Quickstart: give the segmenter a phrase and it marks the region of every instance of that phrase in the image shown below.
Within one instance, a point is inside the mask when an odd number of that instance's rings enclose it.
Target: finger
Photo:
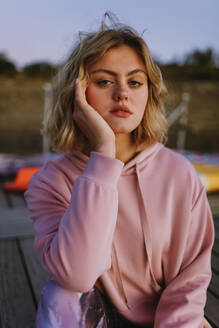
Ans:
[[[86,100],[86,94],[87,84],[86,80],[80,80],[79,78],[79,91],[81,96],[84,100],[85,102]]]
[[[80,80],[77,78],[75,81],[75,101],[76,103],[80,103],[81,102],[82,94],[81,96],[80,84]]]
[[[81,80],[78,78],[77,77],[75,84],[75,91],[76,101],[79,102],[84,103],[86,100],[85,93],[85,89],[82,85]]]

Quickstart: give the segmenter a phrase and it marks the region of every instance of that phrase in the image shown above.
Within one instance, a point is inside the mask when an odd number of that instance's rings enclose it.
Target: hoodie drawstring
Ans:
[[[153,272],[151,260],[152,260],[152,241],[150,231],[149,222],[147,217],[146,206],[145,201],[144,203],[144,198],[142,190],[143,190],[143,186],[141,186],[142,180],[141,180],[139,167],[137,162],[136,167],[136,172],[138,181],[137,186],[137,191],[139,195],[138,199],[141,201],[139,201],[140,207],[140,213],[141,225],[144,238],[145,249],[150,270],[151,275],[154,283],[155,290],[159,291],[161,287],[158,283],[155,277]]]
[[[136,167],[136,173],[138,182],[137,184],[137,188],[140,210],[140,216],[142,232],[144,237],[145,250],[147,255],[147,258],[154,287],[155,291],[159,291],[161,287],[156,280],[152,268],[151,260],[152,258],[152,243],[149,224],[146,211],[146,205],[144,201],[144,198],[142,190],[143,190],[143,186],[141,186],[141,182],[140,171],[137,162]],[[117,253],[114,243],[113,242],[112,249],[112,263],[115,274],[117,286],[122,297],[128,309],[132,308],[129,306],[128,301],[125,291],[122,280],[119,265]]]
[[[113,268],[115,272],[115,275],[118,288],[120,292],[120,294],[124,300],[126,305],[129,310],[130,308],[130,307],[128,303],[127,297],[125,293],[125,291],[122,280],[119,265],[117,254],[117,252],[114,244],[113,242],[112,249],[112,253]],[[115,264],[114,262],[115,259]]]

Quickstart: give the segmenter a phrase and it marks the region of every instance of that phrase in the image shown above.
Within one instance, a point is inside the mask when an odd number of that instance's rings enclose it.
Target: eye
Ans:
[[[142,85],[144,84],[140,82],[135,80],[131,80],[130,82],[129,80],[129,85],[134,86],[132,87],[137,87]]]
[[[101,86],[105,86],[111,84],[112,82],[108,80],[100,80],[96,82],[97,84]]]

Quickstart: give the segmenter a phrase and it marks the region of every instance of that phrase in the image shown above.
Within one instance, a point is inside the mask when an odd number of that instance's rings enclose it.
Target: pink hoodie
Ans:
[[[25,195],[35,229],[35,251],[44,268],[64,287],[76,292],[87,292],[95,285],[110,298],[115,307],[129,320],[158,328],[201,328],[205,325],[203,311],[206,300],[206,291],[211,278],[211,251],[214,239],[214,226],[205,190],[200,181],[193,166],[182,156],[158,143],[140,153],[126,164],[118,159],[93,151],[89,157],[78,151],[73,154],[66,154],[55,162],[49,162],[35,174]]]

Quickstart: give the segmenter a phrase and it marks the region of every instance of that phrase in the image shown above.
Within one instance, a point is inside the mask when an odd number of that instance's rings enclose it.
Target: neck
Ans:
[[[115,142],[116,146],[116,154],[115,158],[120,160],[125,163],[126,163],[131,159],[138,153],[136,150],[136,145],[132,143],[131,136],[131,134],[116,134]],[[88,156],[90,156],[90,151],[91,153],[92,149],[90,146],[91,145],[84,145],[82,152]]]
[[[130,160],[137,154],[136,145],[132,143],[131,136],[131,134],[128,135],[124,134],[117,134],[116,137],[116,158],[120,160],[125,163],[126,163]]]

